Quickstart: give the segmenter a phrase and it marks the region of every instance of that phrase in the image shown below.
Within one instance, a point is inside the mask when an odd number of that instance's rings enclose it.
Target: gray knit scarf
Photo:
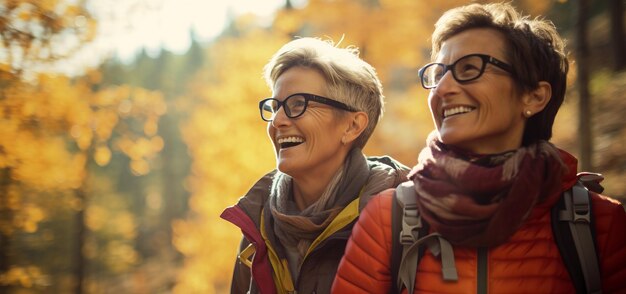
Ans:
[[[312,205],[301,211],[297,207],[293,198],[292,179],[289,175],[278,172],[274,179],[270,194],[269,203],[274,223],[273,231],[287,251],[297,251],[299,256],[298,263],[300,263],[315,238],[328,226],[341,210],[360,195],[367,196],[375,194],[385,189],[393,187],[405,179],[406,171],[397,171],[391,167],[377,162],[368,162],[360,148],[354,148],[348,155],[342,168],[339,169],[329,184],[326,192]]]

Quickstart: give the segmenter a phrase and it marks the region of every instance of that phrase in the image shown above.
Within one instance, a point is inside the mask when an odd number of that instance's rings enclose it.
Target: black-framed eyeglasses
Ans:
[[[483,54],[470,54],[460,58],[452,64],[434,63],[430,63],[426,65],[419,70],[419,75],[422,86],[426,89],[431,89],[436,87],[448,70],[451,70],[453,76],[456,81],[460,83],[475,80],[482,76],[488,63],[492,64],[500,68],[509,73],[513,73],[511,65],[497,59],[491,56]]]
[[[269,122],[273,121],[276,114],[277,114],[281,107],[284,107],[285,114],[290,118],[296,118],[302,115],[306,111],[309,101],[312,101],[330,106],[347,111],[356,112],[357,110],[343,103],[324,97],[306,93],[296,93],[289,96],[282,101],[274,98],[267,98],[260,101],[259,106],[261,117],[264,121]]]

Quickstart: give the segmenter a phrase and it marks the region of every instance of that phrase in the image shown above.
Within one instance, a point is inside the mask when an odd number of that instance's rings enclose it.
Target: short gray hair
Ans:
[[[384,111],[384,97],[382,93],[382,85],[373,67],[359,57],[359,52],[358,48],[351,46],[340,48],[329,40],[325,41],[317,38],[298,38],[286,44],[276,52],[264,69],[264,77],[269,87],[273,88],[278,78],[291,67],[304,67],[317,70],[325,79],[327,83],[327,88],[330,98],[344,103],[367,114],[369,119],[368,124],[362,133],[355,141],[354,147],[363,148],[373,132]]]

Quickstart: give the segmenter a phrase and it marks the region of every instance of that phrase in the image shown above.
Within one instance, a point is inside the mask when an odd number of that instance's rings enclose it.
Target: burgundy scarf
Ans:
[[[490,247],[505,243],[521,225],[530,213],[535,204],[561,190],[561,180],[566,168],[561,160],[557,148],[545,141],[502,154],[492,155],[478,155],[465,153],[444,144],[437,140],[436,132],[432,132],[427,141],[427,145],[420,154],[417,166],[409,173],[409,178],[414,181],[418,197],[418,204],[422,215],[434,231],[438,232],[453,244],[475,247]]]

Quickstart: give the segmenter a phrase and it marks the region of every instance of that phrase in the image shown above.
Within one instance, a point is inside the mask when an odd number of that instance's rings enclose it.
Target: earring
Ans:
[[[533,114],[532,113],[530,110],[526,110],[525,112],[525,116],[528,117],[529,117]]]

